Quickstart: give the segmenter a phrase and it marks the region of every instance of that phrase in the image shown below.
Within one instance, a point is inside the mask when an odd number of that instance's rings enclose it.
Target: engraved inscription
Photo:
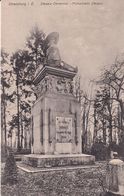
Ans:
[[[71,143],[72,139],[72,118],[58,117],[56,117],[56,139],[57,143]]]

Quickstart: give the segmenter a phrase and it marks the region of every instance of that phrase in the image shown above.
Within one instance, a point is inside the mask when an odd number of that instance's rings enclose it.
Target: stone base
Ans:
[[[35,154],[32,154],[28,155],[24,155],[22,158],[22,163],[29,165],[33,167],[37,167],[44,168],[53,167],[70,166],[87,165],[91,165],[95,163],[95,157],[91,155],[81,154],[72,154],[56,155],[41,155]]]

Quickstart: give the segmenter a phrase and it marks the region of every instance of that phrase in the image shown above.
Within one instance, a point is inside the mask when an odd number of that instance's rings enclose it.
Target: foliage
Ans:
[[[96,91],[96,95],[94,101],[94,142],[96,138],[96,137],[100,135],[105,143],[108,143],[110,146],[114,141],[119,143],[123,141],[122,140],[124,133],[124,101],[123,97],[124,93],[124,60],[122,59],[116,59],[115,63],[114,63],[110,66],[104,69],[101,75],[101,79],[100,80],[96,82],[98,86],[98,90]]]
[[[123,129],[124,131],[124,98],[123,100],[124,92],[124,60],[122,59],[118,59],[118,57],[115,61],[115,62],[110,68],[105,70],[102,76],[102,82],[106,85],[109,90],[110,96],[109,101],[112,102],[113,106],[111,113],[109,116],[112,115],[112,119],[108,119],[114,121],[112,122],[111,123],[111,129],[115,128],[118,129],[119,134],[123,135],[124,134]],[[121,139],[120,135],[119,136],[120,141],[119,141],[120,143]]]
[[[9,183],[10,184],[16,184],[18,181],[18,177],[17,168],[13,153],[11,149],[9,147],[8,150],[8,154],[6,160],[4,171],[2,180],[4,181],[1,183],[5,184]]]
[[[123,162],[124,160],[124,137],[123,139],[120,143],[118,147],[118,153],[121,158],[122,156]]]
[[[30,125],[31,106],[34,100],[35,100],[35,96],[32,88],[34,75],[37,65],[43,60],[41,60],[43,56],[42,47],[43,39],[42,39],[44,35],[42,31],[41,32],[38,28],[34,28],[31,33],[31,34],[27,39],[27,50],[19,50],[14,53],[11,57],[11,62],[13,66],[13,69],[15,76],[16,92],[15,92],[17,100],[17,114],[12,115],[12,119],[9,124],[10,126],[10,130],[17,128],[18,132],[18,149],[19,151],[22,147],[22,143],[24,131],[25,127],[29,127]]]
[[[93,125],[92,116],[93,116],[92,112],[93,100],[93,83],[91,82],[89,83],[89,87],[88,91],[80,90],[80,94],[81,110],[81,118],[82,134],[82,152],[90,154],[91,146],[92,141],[91,130],[90,130]]]
[[[44,62],[45,55],[43,51],[43,47],[45,36],[44,31],[40,30],[36,25],[31,31],[28,37],[27,38],[25,45],[26,45],[25,49],[20,49],[15,52],[10,56],[3,50],[2,49],[1,56],[1,72],[2,96],[2,114],[3,118],[2,119],[3,135],[5,135],[5,145],[6,147],[7,136],[12,137],[13,130],[17,130],[18,138],[18,149],[22,148],[22,142],[24,138],[23,136],[26,129],[27,130],[30,125],[31,107],[36,97],[33,90],[33,77],[34,79],[36,69],[39,65],[40,64]],[[12,114],[10,110],[10,115],[9,120],[10,121],[6,120],[6,114],[7,114],[6,110],[8,107],[8,101],[15,102],[17,102],[16,111]],[[11,84],[12,85],[11,89],[8,91],[6,89],[10,88]],[[11,92],[11,95],[10,93],[8,94],[7,92]]]
[[[107,152],[107,148],[105,144],[100,140],[96,140],[96,141],[92,146],[91,150],[91,154],[95,156],[96,160],[97,161],[101,161],[106,160],[108,156]]]
[[[14,96],[13,91],[10,91],[11,86],[12,84],[13,78],[12,67],[9,61],[9,56],[2,48],[1,53],[1,128],[2,148],[2,157],[4,158],[6,152],[7,140],[7,118],[9,114],[7,110],[8,106],[10,102],[13,103],[14,101]]]
[[[6,53],[5,50],[2,49],[1,52],[1,81],[2,87],[9,88],[10,86],[11,79],[12,75],[12,71],[11,67],[9,63],[9,54]]]
[[[104,179],[105,173],[106,163],[101,162],[103,163],[97,163],[97,167],[91,167],[80,169],[76,168],[78,169],[72,171],[67,169],[66,171],[61,170],[59,171],[51,171],[32,173],[26,173],[20,170],[19,171],[19,182],[17,185],[13,186],[8,185],[4,186],[2,186],[2,192],[5,196],[12,195],[22,195],[26,196],[31,195],[43,195],[41,196],[50,195],[55,196],[62,195],[66,195],[95,196],[100,194],[103,190],[101,183]]]
[[[43,48],[44,47],[45,33],[36,26],[31,30],[29,37],[27,38],[26,45],[29,52],[29,55],[31,59],[32,65],[33,66],[34,66],[35,71],[36,69],[39,64],[44,62],[44,58],[45,56]]]
[[[109,144],[108,149],[110,151],[119,152],[119,145],[115,144],[117,143],[113,141],[113,142]]]

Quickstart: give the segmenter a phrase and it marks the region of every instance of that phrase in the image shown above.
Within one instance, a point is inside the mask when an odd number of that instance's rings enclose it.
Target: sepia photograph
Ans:
[[[2,0],[1,5],[1,102],[1,196],[124,196],[124,0],[14,0]]]

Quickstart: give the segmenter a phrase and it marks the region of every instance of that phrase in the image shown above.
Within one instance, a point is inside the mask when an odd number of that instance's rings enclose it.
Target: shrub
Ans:
[[[118,144],[115,143],[117,142],[111,142],[108,147],[109,152],[110,151],[119,152],[119,148]]]
[[[15,151],[17,150],[16,148],[14,153],[15,155],[22,154],[31,154],[31,149],[20,149],[20,151],[19,152]]]
[[[7,156],[6,152],[6,148],[5,145],[1,145],[1,162],[5,162]]]
[[[95,156],[96,160],[99,161],[106,160],[108,155],[107,152],[107,148],[105,144],[101,141],[96,141],[92,146],[91,150],[91,154]]]
[[[123,158],[124,161],[124,141],[120,143],[119,146],[119,153],[118,151],[119,156]]]
[[[9,147],[7,150],[7,156],[5,164],[4,172],[3,174],[2,183],[5,184],[9,183],[10,184],[14,184],[18,182],[18,177],[17,168],[13,153],[11,149]]]

